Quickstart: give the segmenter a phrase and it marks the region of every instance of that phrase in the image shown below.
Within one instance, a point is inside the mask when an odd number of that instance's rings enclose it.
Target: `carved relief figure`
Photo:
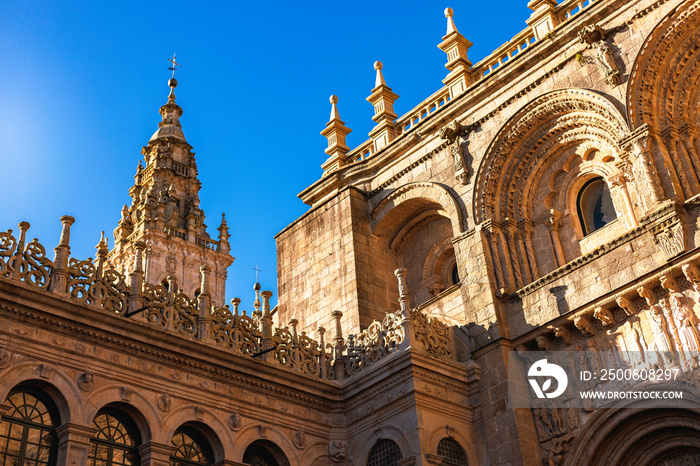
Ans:
[[[670,298],[670,303],[672,314],[678,333],[678,342],[683,351],[684,358],[688,364],[697,365],[694,355],[690,352],[697,352],[699,349],[697,331],[695,327],[695,322],[694,315],[690,308],[683,303],[684,297],[679,293],[673,293]]]
[[[464,128],[462,126],[457,120],[453,120],[451,123],[442,128],[440,132],[440,137],[445,140],[450,144],[449,149],[453,159],[453,166],[456,178],[465,186],[468,182],[469,171],[465,159],[463,150],[461,146],[464,141],[462,134]]]
[[[331,459],[335,462],[342,462],[346,459],[347,455],[347,443],[344,441],[338,440],[334,440],[329,443],[329,455]]]

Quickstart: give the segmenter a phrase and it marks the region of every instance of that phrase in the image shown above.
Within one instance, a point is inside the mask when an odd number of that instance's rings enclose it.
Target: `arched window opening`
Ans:
[[[272,442],[260,440],[254,442],[247,447],[243,456],[242,462],[254,466],[289,466],[289,462],[280,448]]]
[[[138,430],[134,422],[122,412],[115,409],[106,408],[99,411],[93,421],[93,425],[98,431],[95,437],[91,439],[91,444],[88,456],[88,466],[135,466],[140,464],[140,458],[137,449],[141,442]]]
[[[10,408],[0,421],[0,464],[15,465],[47,465],[56,463],[57,439],[55,429],[60,423],[56,406],[48,396],[42,392],[28,387],[12,390],[6,401]]]
[[[583,186],[578,195],[577,204],[578,214],[584,236],[590,234],[608,224],[617,218],[617,216],[608,187],[603,178],[598,177],[590,180]]]
[[[213,450],[203,435],[199,432],[191,427],[184,426],[177,429],[171,441],[172,445],[176,448],[174,454],[171,456],[169,464],[172,466],[191,466],[210,465],[214,463],[214,459]]]
[[[451,271],[451,277],[452,285],[457,285],[460,281],[460,279],[457,265],[455,264],[454,264]]]
[[[246,450],[246,454],[244,455],[243,462],[252,466],[278,466],[278,464],[273,456],[266,449],[261,447],[256,446]]]
[[[444,438],[439,443],[437,449],[437,455],[443,457],[443,465],[460,466],[469,466],[469,462],[465,451],[456,441],[450,438]]]
[[[384,439],[377,442],[372,449],[369,455],[367,466],[394,466],[402,459],[402,455],[400,449],[396,443],[391,440]]]

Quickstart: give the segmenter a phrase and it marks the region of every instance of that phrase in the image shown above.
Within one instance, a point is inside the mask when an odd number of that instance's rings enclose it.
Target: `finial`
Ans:
[[[177,81],[175,78],[175,72],[177,68],[182,66],[176,62],[176,54],[174,54],[172,59],[166,59],[172,63],[172,66],[168,67],[169,70],[172,70],[172,77],[168,80],[168,85],[171,89],[169,96],[169,100],[175,100],[174,90],[177,85]]]
[[[383,69],[383,65],[381,61],[375,61],[374,65],[374,69],[377,71],[375,83],[375,88],[376,88],[382,85],[386,86],[386,82],[385,81],[381,70]]]
[[[446,8],[444,12],[445,16],[447,19],[447,30],[446,35],[447,35],[453,32],[458,32],[458,31],[454,22],[453,17],[454,14],[452,9],[448,7],[449,8]]]
[[[221,226],[225,227],[226,225],[227,227],[227,223],[225,217],[225,213],[222,213],[222,217]]]
[[[330,120],[328,121],[340,120],[339,113],[337,107],[338,97],[335,95],[331,95],[330,98],[330,102],[332,106],[331,111]]]

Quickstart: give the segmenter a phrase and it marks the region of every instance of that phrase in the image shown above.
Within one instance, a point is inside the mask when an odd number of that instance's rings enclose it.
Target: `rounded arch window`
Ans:
[[[444,458],[442,464],[456,466],[469,466],[469,462],[466,453],[459,443],[450,438],[444,438],[439,443],[437,449],[437,455]]]
[[[289,462],[280,448],[272,442],[262,440],[258,440],[249,445],[246,449],[243,456],[242,462],[254,466],[289,466]]]
[[[96,435],[92,438],[88,458],[88,465],[103,466],[135,466],[140,464],[140,458],[137,449],[141,442],[138,430],[133,420],[121,411],[109,408],[99,410],[93,421],[93,427],[97,429]]]
[[[25,387],[11,391],[6,401],[10,408],[0,421],[0,459],[2,464],[43,465],[55,464],[58,441],[55,429],[60,423],[57,408],[50,398],[43,392],[29,387]]]
[[[178,428],[172,438],[171,443],[175,448],[175,452],[171,455],[169,464],[172,466],[190,466],[209,465],[213,464],[214,460],[213,450],[206,439],[200,432],[193,428],[186,426]]]
[[[577,207],[579,219],[584,237],[585,236],[605,226],[617,218],[617,216],[608,187],[603,178],[597,177],[586,182],[579,192],[577,199]]]
[[[367,466],[394,466],[403,458],[399,447],[393,440],[384,439],[379,441],[375,444],[370,452],[368,459]]]
[[[461,282],[460,281],[459,273],[458,268],[456,263],[452,266],[451,273],[451,277],[452,285],[456,285]]]

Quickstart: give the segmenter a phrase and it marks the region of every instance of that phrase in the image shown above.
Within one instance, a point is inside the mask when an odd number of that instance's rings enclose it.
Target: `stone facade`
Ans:
[[[331,118],[322,133],[329,140],[321,178],[299,195],[311,210],[277,235],[279,305],[270,309],[271,292],[261,291],[248,313],[238,298],[224,306],[225,273],[232,261],[225,220],[215,241],[206,234],[194,156],[180,127],[174,80],[160,127],[143,150],[130,205],[123,208],[112,251],[101,240],[94,261],[70,257],[71,217],[62,217],[63,231],[52,261],[39,240],[27,241],[28,223],[0,235],[0,429],[0,453],[27,460],[29,447],[4,447],[10,426],[18,426],[17,396],[38,400],[50,415],[21,425],[42,430],[42,455],[51,464],[94,464],[101,444],[100,415],[120,419],[134,444],[125,456],[131,464],[166,465],[188,458],[197,464],[360,465],[667,465],[700,464],[700,376],[694,356],[700,347],[700,146],[696,129],[700,122],[700,1],[676,0],[600,0],[593,2],[531,0],[528,27],[476,65],[466,56],[471,43],[459,32],[451,9],[446,10],[447,30],[439,46],[447,55],[445,86],[402,117],[392,111],[398,95],[388,86],[379,61],[370,97],[376,124],[365,143],[351,150],[344,140],[350,130],[340,118],[337,97],[331,97]],[[608,350],[678,352],[680,369],[691,378],[688,409],[512,409],[508,402],[508,357],[515,352]],[[189,437],[201,456],[183,456],[178,439]]]

